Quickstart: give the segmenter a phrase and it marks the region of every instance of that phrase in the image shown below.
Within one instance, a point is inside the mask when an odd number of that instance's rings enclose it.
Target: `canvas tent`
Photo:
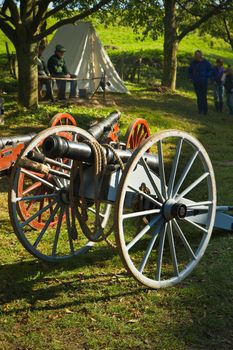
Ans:
[[[50,56],[54,54],[55,45],[60,44],[66,48],[65,59],[69,72],[78,76],[78,89],[86,89],[87,93],[92,94],[98,89],[101,78],[105,73],[106,79],[106,91],[121,93],[127,93],[127,90],[115,69],[107,53],[101,43],[92,24],[88,22],[79,22],[76,24],[69,24],[59,28],[50,42],[43,55],[46,61],[48,60]]]

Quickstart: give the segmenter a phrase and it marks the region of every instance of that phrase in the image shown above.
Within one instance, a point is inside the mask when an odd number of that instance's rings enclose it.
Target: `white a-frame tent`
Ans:
[[[79,22],[76,24],[69,24],[59,28],[50,42],[43,55],[46,61],[53,55],[56,45],[60,44],[66,48],[65,56],[64,56],[69,72],[78,76],[78,89],[85,89],[91,94],[95,92],[99,85],[101,79],[105,74],[106,80],[106,91],[118,93],[128,93],[126,88],[115,69],[109,57],[99,39],[92,24],[88,22]]]

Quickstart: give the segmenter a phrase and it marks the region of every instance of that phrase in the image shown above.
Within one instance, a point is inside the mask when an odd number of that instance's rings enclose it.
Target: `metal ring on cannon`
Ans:
[[[204,254],[211,235],[215,219],[216,203],[216,189],[213,169],[207,153],[203,147],[196,139],[184,132],[171,130],[158,133],[146,140],[133,154],[126,166],[118,187],[114,218],[116,242],[123,262],[125,266],[135,279],[150,288],[158,288],[171,286],[179,282],[189,275]],[[144,160],[150,148],[150,155],[158,154],[158,171],[153,171]]]

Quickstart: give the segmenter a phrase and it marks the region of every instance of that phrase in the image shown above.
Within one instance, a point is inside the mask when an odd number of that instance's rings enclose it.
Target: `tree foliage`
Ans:
[[[70,0],[59,0],[55,1],[45,0],[30,0],[26,1],[22,0],[18,1],[12,0],[5,0],[0,2],[0,28],[10,39],[14,44],[15,38],[15,33],[20,27],[24,27],[28,32],[28,36],[31,42],[36,42],[40,40],[44,37],[50,34],[55,30],[65,24],[75,22],[83,19],[100,10],[103,10],[114,1],[112,0],[84,0],[80,1]],[[47,28],[48,19],[52,17],[57,18],[57,22],[53,24]]]
[[[200,34],[207,33],[216,38],[218,38],[222,39],[231,46],[231,47],[233,51],[233,10],[229,10],[222,13],[218,16],[212,18],[203,25],[200,29]]]
[[[168,6],[172,6],[172,3],[175,3],[175,21],[174,25],[176,30],[178,41],[182,40],[187,34],[198,28],[209,19],[216,15],[223,12],[225,13],[233,9],[233,4],[232,0],[173,0],[169,1],[153,0],[148,1],[138,0],[120,0],[118,7],[118,17],[122,18],[119,23],[132,26],[136,32],[142,34],[142,38],[148,35],[155,39],[160,35],[164,35],[164,25],[165,7],[167,2]]]

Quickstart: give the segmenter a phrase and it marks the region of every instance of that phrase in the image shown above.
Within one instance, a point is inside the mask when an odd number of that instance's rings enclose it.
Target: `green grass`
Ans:
[[[233,349],[233,333],[232,329],[233,317],[233,269],[232,264],[233,236],[231,232],[215,231],[203,258],[194,271],[185,281],[173,288],[155,291],[146,289],[127,276],[116,251],[104,244],[99,244],[84,256],[65,263],[51,265],[38,261],[28,254],[15,237],[9,219],[7,204],[8,178],[3,178],[0,182],[1,217],[0,228],[0,350],[41,350],[45,348],[52,350],[114,350],[118,349],[133,350],[156,349],[160,350]],[[185,78],[179,77],[180,90],[173,94],[162,94],[148,90],[140,86],[128,84],[131,96],[108,96],[108,102],[97,105],[51,105],[41,104],[37,110],[26,111],[17,107],[16,96],[13,92],[6,95],[6,112],[5,125],[0,127],[0,134],[5,135],[38,131],[46,127],[54,114],[63,111],[71,113],[76,119],[79,126],[87,128],[91,120],[100,118],[116,108],[122,112],[121,127],[121,139],[132,120],[139,117],[146,118],[153,133],[165,129],[174,128],[187,131],[197,137],[207,149],[214,166],[217,183],[218,197],[218,204],[233,204],[232,193],[232,149],[233,121],[228,114],[226,107],[221,115],[214,112],[212,94],[209,94],[210,112],[208,116],[199,116],[196,112],[195,98],[192,89],[186,90]],[[180,53],[190,54],[197,44],[213,61],[218,55],[230,58],[230,52],[222,42],[221,47],[212,49],[195,35],[190,37],[196,44],[185,40],[180,49]],[[161,50],[161,40],[154,44],[150,41],[143,43],[133,41],[130,33],[129,47],[134,51],[143,49]],[[123,50],[127,50],[127,42],[123,45],[123,35],[117,35],[116,39],[105,36],[106,30],[97,27],[101,38],[105,44],[117,45]],[[1,71],[1,80],[11,92],[13,84],[5,79],[8,72]],[[0,52],[4,51],[0,44]]]

